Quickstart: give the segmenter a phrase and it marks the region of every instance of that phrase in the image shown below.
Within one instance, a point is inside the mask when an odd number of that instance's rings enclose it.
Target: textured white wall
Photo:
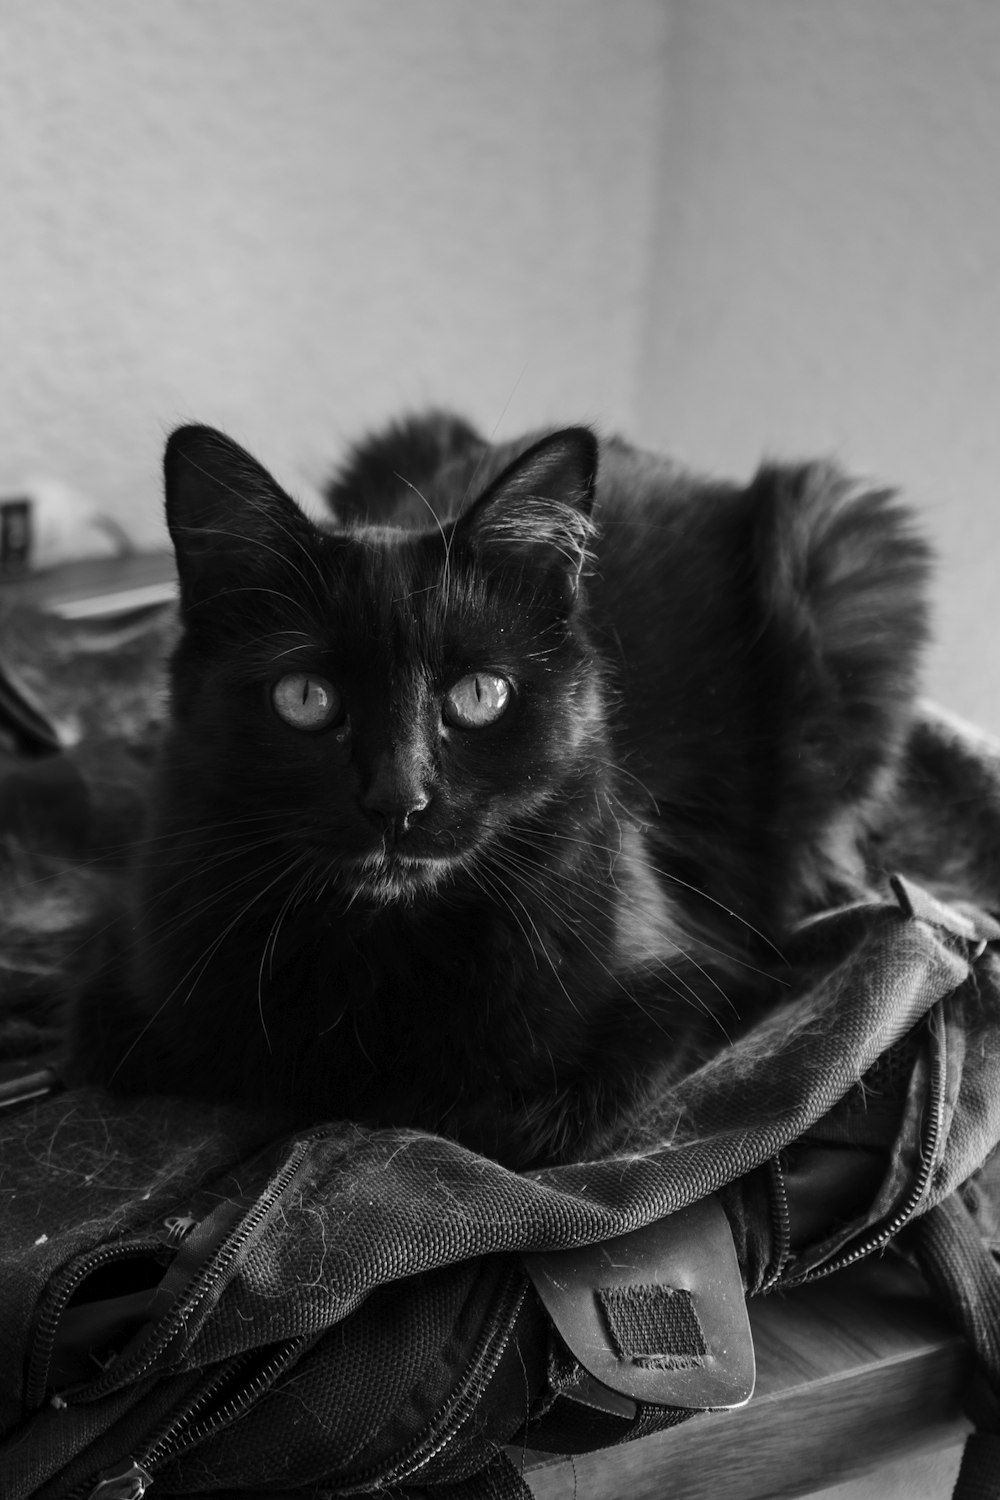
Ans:
[[[637,424],[644,438],[721,472],[747,472],[761,455],[839,454],[847,464],[900,483],[919,498],[943,557],[938,596],[938,637],[928,681],[935,696],[1000,732],[999,568],[1000,532],[1000,7],[988,0],[836,0],[676,0],[671,9],[668,86],[654,271]]]
[[[651,237],[667,14],[661,0],[504,0],[502,6],[447,0],[105,0],[0,0],[0,327],[0,485],[38,471],[77,482],[145,539],[159,532],[159,455],[166,429],[186,418],[219,423],[263,455],[294,488],[319,480],[347,437],[390,410],[434,400],[460,404],[490,431],[571,416],[624,424],[632,415]]]
[[[462,405],[489,431],[582,417],[625,429],[714,471],[745,472],[761,455],[829,453],[905,486],[919,497],[944,557],[931,691],[1000,731],[1000,653],[995,653],[1000,448],[1000,8],[991,0],[526,0],[176,0],[0,0],[0,486],[41,471],[77,483],[146,540],[159,536],[159,452],[168,427],[189,418],[216,422],[259,451],[300,494],[319,481],[347,438],[388,412],[432,400]]]

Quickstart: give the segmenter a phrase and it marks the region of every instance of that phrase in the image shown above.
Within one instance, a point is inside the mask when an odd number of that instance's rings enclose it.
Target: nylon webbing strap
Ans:
[[[605,1317],[613,1344],[619,1357],[643,1368],[678,1369],[702,1363],[708,1347],[690,1290],[655,1284],[597,1288],[596,1297]]]

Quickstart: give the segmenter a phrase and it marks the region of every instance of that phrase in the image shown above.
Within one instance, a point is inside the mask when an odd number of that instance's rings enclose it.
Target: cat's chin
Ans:
[[[411,903],[421,897],[432,893],[449,880],[462,864],[456,857],[418,857],[391,852],[371,855],[350,869],[345,880],[345,886],[352,900],[382,906]]]

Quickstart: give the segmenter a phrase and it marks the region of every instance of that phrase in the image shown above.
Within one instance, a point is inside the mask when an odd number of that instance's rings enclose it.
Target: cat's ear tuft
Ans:
[[[192,425],[176,429],[167,442],[164,464],[167,523],[176,553],[183,608],[199,603],[263,569],[278,557],[289,557],[316,528],[263,467],[236,443],[214,428]]]
[[[456,525],[456,538],[466,542],[490,566],[511,566],[557,579],[567,603],[575,599],[595,529],[591,517],[598,463],[598,442],[589,428],[576,427],[560,430],[539,441],[512,462]]]

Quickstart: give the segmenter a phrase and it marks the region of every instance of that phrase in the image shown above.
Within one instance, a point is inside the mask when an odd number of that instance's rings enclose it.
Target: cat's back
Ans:
[[[611,666],[629,710],[648,713],[658,724],[684,704],[688,722],[706,723],[694,705],[723,693],[735,647],[751,631],[745,582],[752,551],[752,508],[737,485],[698,478],[664,457],[614,439],[603,446],[592,517],[596,529],[587,585],[588,621],[595,643]]]
[[[864,489],[827,462],[765,464],[744,483],[693,474],[661,455],[611,437],[601,443],[591,516],[593,523],[584,589],[588,627],[607,662],[614,663],[629,703],[643,704],[674,695],[699,711],[692,721],[705,730],[703,713],[711,701],[759,696],[766,676],[783,679],[786,693],[803,670],[838,679],[851,699],[861,674],[864,698],[877,702],[888,684],[891,699],[903,699],[912,689],[913,666],[926,635],[925,588],[929,554],[910,513],[888,490]],[[435,411],[399,422],[355,446],[327,493],[336,522],[350,526],[372,523],[418,529],[442,527],[475,505],[544,434],[535,432],[499,444],[487,441],[459,416]]]
[[[613,439],[603,446],[592,517],[596,528],[590,594],[595,603],[611,604],[622,588],[632,587],[635,605],[651,602],[646,585],[656,594],[665,580],[680,584],[680,573],[695,573],[704,587],[711,587],[722,564],[727,566],[744,539],[746,511],[736,485],[698,478],[665,457]]]

